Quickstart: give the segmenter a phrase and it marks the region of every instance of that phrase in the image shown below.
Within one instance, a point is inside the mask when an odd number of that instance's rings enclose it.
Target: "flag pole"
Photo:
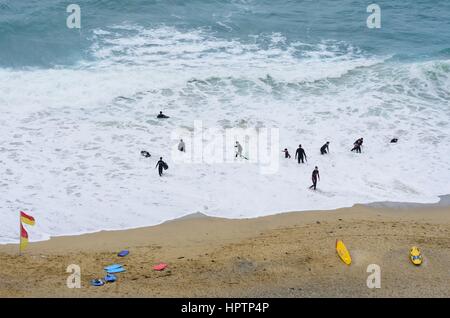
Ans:
[[[22,236],[21,229],[21,214],[19,211],[19,256],[21,256],[21,242],[22,238],[21,234]]]

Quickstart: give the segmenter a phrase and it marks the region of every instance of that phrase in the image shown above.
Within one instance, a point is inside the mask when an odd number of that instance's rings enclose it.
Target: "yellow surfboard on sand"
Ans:
[[[352,260],[349,252],[344,244],[342,240],[336,240],[336,250],[338,254],[341,259],[345,264],[350,265]]]
[[[419,248],[415,246],[413,246],[410,251],[410,259],[413,264],[419,266],[417,265],[421,265],[423,260],[423,257],[421,253]]]

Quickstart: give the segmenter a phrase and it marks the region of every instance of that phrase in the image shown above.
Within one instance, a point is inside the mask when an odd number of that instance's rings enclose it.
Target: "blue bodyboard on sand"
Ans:
[[[120,268],[123,266],[120,264],[111,264],[113,265],[109,265],[105,267],[104,266],[104,270],[108,270],[113,269]]]
[[[118,255],[120,257],[124,257],[128,255],[129,253],[129,251],[127,250],[123,250],[119,252]]]
[[[117,279],[117,277],[115,275],[111,274],[107,274],[104,278],[105,281],[111,283],[116,281]]]
[[[122,267],[117,267],[119,268],[115,268],[106,270],[107,273],[119,273],[127,271]]]

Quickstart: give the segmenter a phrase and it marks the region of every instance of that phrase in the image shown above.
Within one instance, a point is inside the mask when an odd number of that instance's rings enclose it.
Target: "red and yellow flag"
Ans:
[[[23,228],[23,223],[30,225],[34,225],[36,220],[32,217],[21,211],[20,214],[20,245],[19,247],[20,251],[24,250],[25,248],[28,244],[28,234],[24,227]]]
[[[29,225],[34,225],[35,223],[35,219],[31,216],[30,216],[25,213],[21,211],[20,214],[20,216],[21,222]]]

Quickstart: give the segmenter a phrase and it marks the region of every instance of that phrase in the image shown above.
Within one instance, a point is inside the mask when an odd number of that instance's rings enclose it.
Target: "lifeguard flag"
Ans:
[[[20,245],[19,247],[20,251],[24,250],[25,248],[28,244],[28,234],[24,227],[23,228],[23,223],[30,225],[34,225],[36,220],[32,217],[21,211],[20,214]]]
[[[26,231],[21,222],[20,227],[21,232],[20,239],[20,251],[24,250],[25,248],[28,244],[28,235],[27,231]]]
[[[29,225],[34,225],[35,223],[35,219],[31,216],[30,216],[25,213],[21,211],[20,214],[20,216],[21,222]]]

